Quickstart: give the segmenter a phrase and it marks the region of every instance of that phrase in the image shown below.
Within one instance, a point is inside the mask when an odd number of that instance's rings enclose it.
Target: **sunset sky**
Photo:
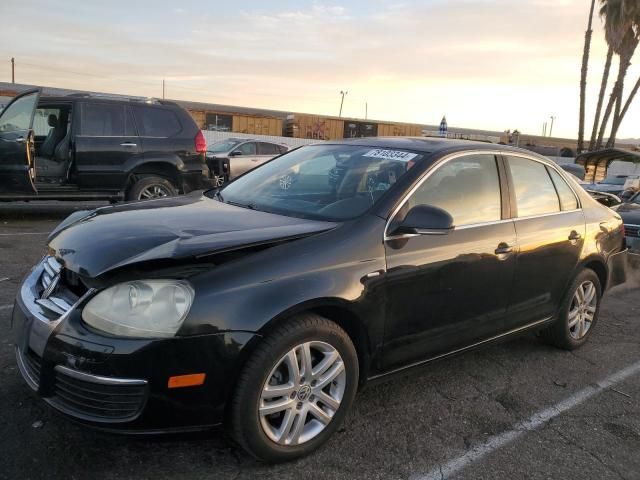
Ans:
[[[16,82],[147,96],[161,96],[161,82],[164,77],[169,98],[337,115],[341,90],[348,90],[343,115],[362,118],[368,101],[370,118],[436,124],[445,113],[451,126],[500,130],[517,128],[526,133],[540,134],[544,120],[556,115],[555,136],[577,137],[578,91],[581,55],[589,5],[589,0],[436,0],[385,2],[377,0],[354,0],[331,3],[316,1],[198,1],[130,1],[0,0],[0,81],[10,81],[10,57],[16,57]],[[596,18],[589,83],[589,120],[592,116],[606,51],[600,20]],[[618,137],[640,137],[640,98],[629,112]],[[630,68],[628,91],[640,74],[640,68]]]

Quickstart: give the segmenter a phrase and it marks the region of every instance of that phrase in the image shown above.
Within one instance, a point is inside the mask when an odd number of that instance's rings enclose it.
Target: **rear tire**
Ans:
[[[356,395],[359,369],[356,351],[347,333],[335,323],[318,315],[308,313],[295,317],[279,326],[264,338],[251,355],[241,372],[230,407],[230,434],[245,450],[258,459],[271,463],[287,461],[309,454],[324,444],[341,424]]]
[[[177,188],[166,178],[154,175],[150,175],[146,176],[140,177],[128,188],[126,195],[126,201],[145,200],[165,197],[176,196],[178,193]]]
[[[582,346],[591,335],[598,319],[602,294],[602,289],[599,278],[594,271],[585,268],[577,275],[567,291],[560,310],[558,318],[549,327],[542,331],[540,335],[543,341],[559,348],[573,350]]]

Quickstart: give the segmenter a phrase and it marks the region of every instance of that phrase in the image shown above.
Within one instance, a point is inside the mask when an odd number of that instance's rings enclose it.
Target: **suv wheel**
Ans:
[[[246,363],[240,375],[231,406],[230,426],[232,436],[246,450],[257,458],[267,462],[278,462],[292,460],[314,451],[326,441],[341,424],[355,397],[358,381],[358,358],[351,340],[344,330],[329,320],[314,314],[306,314],[294,318],[279,327],[263,339]]]
[[[591,269],[584,269],[576,277],[568,290],[560,310],[559,317],[551,326],[541,332],[541,336],[546,342],[563,349],[572,350],[582,346],[588,339],[592,332],[594,327],[597,322],[602,294],[601,286],[598,276]]]
[[[179,193],[176,188],[168,179],[153,175],[149,176],[139,177],[131,186],[127,192],[126,197],[127,200],[144,200],[174,196]]]

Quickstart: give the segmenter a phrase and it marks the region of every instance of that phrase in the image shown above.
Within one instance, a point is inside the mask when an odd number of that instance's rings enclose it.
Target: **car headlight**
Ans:
[[[87,324],[97,329],[116,336],[146,338],[173,337],[181,326],[187,315],[194,299],[194,290],[188,282],[177,280],[139,280],[119,284],[104,290],[90,300],[83,310],[82,317]]]

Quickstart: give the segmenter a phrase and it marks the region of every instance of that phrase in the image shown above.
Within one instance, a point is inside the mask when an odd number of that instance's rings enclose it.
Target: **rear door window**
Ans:
[[[279,154],[279,149],[278,151],[277,145],[269,143],[263,142],[259,142],[258,145],[258,154],[261,155],[270,155],[274,156]]]
[[[560,203],[559,198],[553,183],[545,165],[536,161],[510,155],[507,159],[513,181],[517,207],[517,217],[526,217],[560,212]]]
[[[125,136],[125,109],[123,105],[111,104],[91,104],[83,104],[82,134],[85,136],[102,137],[114,137]]]
[[[559,173],[552,168],[548,168],[553,182],[559,197],[562,210],[565,211],[574,210],[578,208],[578,201],[573,191]]]
[[[137,126],[141,136],[150,137],[157,137],[162,138],[171,137],[179,133],[182,128],[179,120],[174,112],[167,109],[156,107],[145,107],[135,106],[134,109]]]

